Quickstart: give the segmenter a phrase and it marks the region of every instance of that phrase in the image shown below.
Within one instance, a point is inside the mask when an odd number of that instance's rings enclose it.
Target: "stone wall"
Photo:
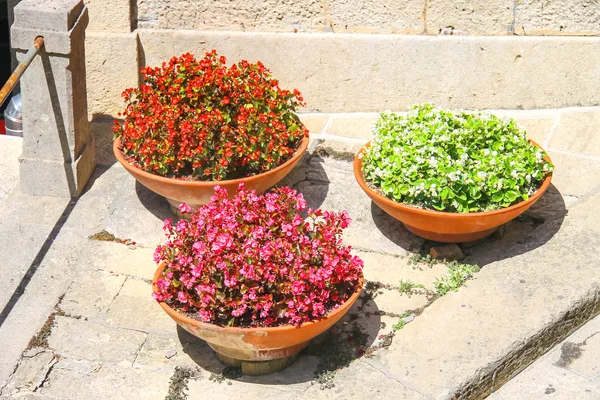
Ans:
[[[596,0],[300,0],[137,0],[137,22],[139,28],[263,32],[306,32],[430,34],[497,35],[600,35],[600,3]]]
[[[92,118],[115,117],[122,107],[121,91],[139,83],[139,69],[145,65],[157,65],[175,55],[190,51],[200,56],[214,47],[232,62],[245,58],[251,61],[262,60],[287,88],[298,88],[305,95],[308,105],[304,112],[375,112],[388,109],[403,111],[415,103],[426,101],[453,108],[531,109],[599,105],[600,99],[600,0],[228,0],[84,0],[89,8],[90,21],[86,40],[89,109]]]

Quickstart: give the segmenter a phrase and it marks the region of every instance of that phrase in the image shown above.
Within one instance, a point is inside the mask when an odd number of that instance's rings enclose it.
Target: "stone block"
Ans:
[[[89,101],[88,110],[90,117],[109,118],[114,117],[125,108],[121,94],[125,89],[138,86],[139,74],[137,39],[137,33],[130,33],[118,34],[99,32],[89,32],[86,38],[86,61],[88,97]]]
[[[332,116],[331,121],[324,133],[331,135],[360,139],[370,140],[373,135],[373,129],[375,128],[375,124],[380,114],[374,114],[360,115],[354,115]]]
[[[113,274],[117,274],[149,280],[151,280],[156,269],[156,265],[153,261],[153,248],[147,248],[139,247],[132,249],[125,245],[119,243],[89,240],[86,245],[87,250],[87,254],[84,258],[86,264],[90,269],[101,270],[109,276]]]
[[[251,0],[244,2],[235,1],[227,2],[216,2],[209,0],[199,0],[187,2],[183,2],[176,0],[137,0],[138,27],[145,28],[200,30],[246,31],[279,32],[312,31],[324,31],[325,13],[324,7],[320,1],[312,0],[299,2],[294,0]]]
[[[14,9],[14,22],[21,27],[41,30],[58,31],[68,31],[72,29],[84,8],[84,4],[82,0],[22,0]]]
[[[134,366],[157,368],[172,368],[176,366],[184,366],[192,368],[196,368],[199,364],[203,369],[213,371],[218,371],[224,367],[219,361],[214,351],[202,340],[194,337],[179,328],[179,336],[149,334],[135,361]]]
[[[514,20],[514,0],[428,0],[426,8],[426,18],[427,34],[477,35],[506,35],[511,33],[512,24]]]
[[[97,31],[105,31],[117,33],[124,33],[132,31],[132,10],[133,2],[129,0],[84,0],[89,14],[89,22],[88,31],[96,32]]]
[[[126,366],[113,365],[105,363],[75,360],[64,358],[55,365],[48,377],[48,381],[37,393],[38,397],[52,399],[135,399],[162,400],[168,395],[169,382],[172,375],[172,371],[156,371]]]
[[[336,398],[347,399],[355,398],[370,399],[392,398],[400,400],[419,400],[425,397],[401,380],[383,370],[373,360],[361,361],[352,362],[351,367],[338,370],[331,382],[336,386],[332,389],[326,390],[322,390],[320,385],[315,384],[296,398],[299,400],[329,399],[333,397],[330,390],[334,390]],[[372,362],[375,366],[370,365]]]
[[[221,399],[254,399],[291,400],[297,398],[310,387],[318,361],[316,357],[300,356],[296,362],[281,372],[263,376],[243,376],[237,379],[220,382],[209,381],[209,374],[204,371],[199,379],[189,381],[188,399],[200,398]]]
[[[91,319],[99,319],[104,318],[111,305],[113,300],[118,294],[127,277],[112,274],[107,271],[95,271],[88,271],[79,273],[74,279],[61,302],[60,307],[65,313],[75,316],[80,316]]]
[[[600,125],[600,107],[588,110],[582,111],[567,111],[561,115],[557,125],[549,143],[551,149],[561,150],[582,155],[600,158],[600,136],[597,129]]]
[[[92,361],[108,362],[127,365],[133,364],[139,350],[146,338],[145,333],[127,329],[112,328],[80,319],[65,317],[56,317],[52,333],[48,341],[50,347],[63,357]]]
[[[364,267],[363,272],[366,280],[373,281],[377,281],[383,284],[398,286],[400,280],[408,281],[409,280],[417,284],[423,284],[425,287],[432,288],[434,283],[437,278],[447,273],[446,265],[440,264],[429,265],[425,264],[415,264],[409,263],[411,257],[399,257],[371,252],[354,251],[354,253],[364,261]]]
[[[515,32],[520,35],[598,35],[600,32],[600,26],[598,22],[600,19],[600,8],[596,2],[585,0],[555,1],[542,0],[518,0],[516,8],[515,18]]]
[[[44,382],[48,373],[57,361],[53,352],[49,350],[39,348],[35,348],[26,351],[20,361],[19,364],[7,383],[1,389],[2,396],[20,397],[25,394],[33,392],[41,386]]]
[[[549,154],[555,166],[555,170],[553,173],[552,182],[563,196],[582,196],[593,190],[595,186],[597,186],[596,182],[600,182],[600,161],[573,155],[549,151]]]
[[[314,133],[322,133],[329,119],[329,115],[325,114],[299,114],[300,120],[304,124],[311,134]]]
[[[519,127],[527,132],[527,137],[531,139],[540,145],[543,146],[546,139],[549,135],[553,126],[555,119],[553,118],[528,118],[525,117],[521,118],[517,118],[515,119]]]
[[[334,113],[339,112],[380,112],[386,110],[402,111],[422,102],[431,102],[441,107],[471,109],[530,109],[596,105],[600,103],[600,86],[597,67],[600,63],[599,38],[581,38],[577,40],[561,37],[536,37],[518,38],[499,36],[476,37],[472,36],[358,35],[217,32],[148,30],[140,29],[139,33],[147,64],[154,65],[178,54],[188,51],[201,57],[206,50],[216,49],[232,63],[244,59],[254,62],[260,59],[280,81],[281,87],[291,89],[296,88],[302,92],[308,105],[302,112]]]
[[[355,156],[365,143],[367,140],[348,140],[333,138],[328,136],[323,139],[319,139],[319,143],[315,148],[314,152],[322,157],[329,157],[337,160],[341,160],[349,162],[353,161]]]
[[[152,289],[150,284],[140,280],[128,279],[111,306],[107,316],[107,322],[122,327],[139,330],[147,332],[167,332],[174,333],[176,326],[174,322],[151,296]]]
[[[327,5],[327,19],[326,24],[334,33],[383,33],[406,34],[421,34],[424,30],[424,14],[425,0],[404,0],[401,4],[387,0],[328,0]]]
[[[23,193],[38,196],[66,197],[79,195],[83,190],[95,167],[95,150],[93,145],[87,147],[83,154],[73,163],[50,160],[45,160],[34,158],[20,158],[20,189]]]

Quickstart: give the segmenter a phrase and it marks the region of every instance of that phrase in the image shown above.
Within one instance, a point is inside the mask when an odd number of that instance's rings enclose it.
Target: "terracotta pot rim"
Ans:
[[[356,300],[362,291],[364,284],[364,277],[361,272],[357,288],[354,293],[343,303],[339,307],[327,314],[322,318],[318,320],[306,322],[297,327],[291,325],[272,327],[258,327],[254,328],[232,327],[224,327],[190,318],[175,310],[164,302],[159,302],[159,304],[167,314],[177,321],[178,320],[197,327],[205,329],[221,331],[225,333],[250,333],[258,331],[277,332],[281,332],[290,331],[303,328],[320,323],[341,313],[344,314],[347,310]],[[153,292],[156,287],[156,283],[166,264],[163,260],[155,272],[152,283]]]
[[[358,158],[369,147],[371,142],[369,140],[358,152],[355,156],[353,164],[354,176],[361,187],[370,197],[374,197],[378,200],[391,207],[404,210],[405,211],[433,217],[456,218],[481,217],[504,214],[520,208],[534,202],[543,195],[550,184],[552,176],[552,172],[543,179],[542,183],[535,193],[526,200],[508,207],[502,208],[497,210],[467,213],[440,211],[425,209],[414,206],[401,203],[392,200],[380,194],[368,187],[364,178],[362,170],[362,158]],[[543,150],[543,148],[533,140],[529,139],[532,144]],[[549,156],[544,157],[547,161],[551,161]]]
[[[302,138],[299,146],[292,157],[282,164],[272,169],[259,174],[247,177],[229,180],[215,181],[189,181],[161,176],[152,174],[137,167],[130,163],[125,157],[121,149],[121,138],[117,137],[113,143],[113,151],[117,159],[128,171],[134,175],[139,175],[155,181],[182,186],[205,187],[209,188],[218,185],[235,185],[244,182],[252,182],[260,179],[266,175],[274,173],[285,168],[294,162],[303,155],[309,144],[309,135]]]

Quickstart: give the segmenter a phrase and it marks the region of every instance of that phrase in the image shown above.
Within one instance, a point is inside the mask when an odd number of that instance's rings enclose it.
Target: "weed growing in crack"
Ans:
[[[59,299],[54,307],[54,311],[50,314],[45,322],[38,332],[31,338],[26,348],[28,350],[37,347],[49,348],[48,339],[52,332],[55,322],[57,316],[67,317],[77,319],[81,319],[81,316],[73,315],[66,313],[60,308],[60,304],[64,296],[63,294]]]
[[[218,374],[212,373],[208,379],[212,382],[221,383],[225,382],[229,385],[232,385],[231,379],[232,380],[238,379],[242,377],[242,373],[241,368],[237,367],[225,367],[222,372]]]
[[[335,386],[333,381],[336,371],[349,365],[354,360],[365,354],[368,335],[362,331],[355,321],[350,332],[347,336],[343,335],[340,329],[335,326],[321,336],[317,342],[311,344],[307,349],[307,354],[319,357],[319,363],[315,372],[315,381],[319,384],[321,389],[329,389]]]
[[[399,282],[399,286],[398,291],[399,289],[400,294],[405,294],[409,297],[411,297],[415,289],[425,289],[425,286],[422,284],[417,284],[410,280],[400,280]]]
[[[56,314],[53,311],[48,317],[46,321],[41,328],[30,340],[26,348],[28,350],[37,347],[49,348],[48,339],[51,334]]]
[[[133,241],[129,239],[122,239],[117,237],[113,234],[105,230],[101,231],[87,237],[91,240],[99,241],[103,241],[119,243],[127,245],[136,245],[136,242]]]
[[[480,269],[477,265],[463,264],[454,261],[447,264],[448,270],[449,270],[448,274],[438,279],[434,282],[437,296],[442,296],[452,291],[456,292],[460,287],[464,285],[466,281],[472,278],[475,273],[480,271]]]
[[[187,367],[181,367],[177,366],[170,380],[168,394],[165,398],[165,400],[183,400],[187,399],[188,383],[190,379],[197,379],[198,375],[197,371]]]

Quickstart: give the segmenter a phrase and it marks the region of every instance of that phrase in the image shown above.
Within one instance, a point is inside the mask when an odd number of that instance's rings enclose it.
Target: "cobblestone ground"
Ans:
[[[188,399],[254,398],[302,399],[325,398],[354,398],[445,399],[462,392],[465,398],[487,396],[597,312],[600,294],[597,261],[589,255],[600,246],[600,229],[598,225],[600,158],[589,147],[578,148],[553,124],[535,124],[540,142],[558,143],[550,153],[557,167],[551,188],[536,205],[497,234],[481,242],[460,246],[466,257],[460,262],[483,267],[460,291],[437,298],[434,283],[448,275],[448,264],[429,262],[424,256],[433,244],[416,237],[370,202],[354,180],[349,160],[360,142],[331,140],[318,146],[284,182],[303,192],[310,206],[349,211],[353,221],[344,238],[364,260],[367,284],[360,300],[335,328],[315,341],[291,367],[279,373],[260,377],[239,376],[238,371],[222,367],[212,350],[203,342],[178,329],[151,297],[150,280],[156,267],[151,258],[154,247],[162,241],[162,220],[170,216],[166,201],[135,182],[120,165],[99,167],[89,188],[67,213],[67,220],[40,262],[6,247],[0,250],[3,259],[24,258],[23,264],[40,264],[28,287],[0,328],[0,343],[5,363],[16,353],[5,382],[0,378],[0,398],[72,399],[179,398],[177,390],[187,386]],[[535,377],[536,365],[564,362],[566,367],[548,367],[557,378],[540,380],[554,397],[562,392],[557,373],[586,381],[574,398],[599,398],[600,390],[594,387],[598,368],[588,356],[597,354],[598,338],[591,333],[571,338],[551,353],[494,395],[503,399],[537,398],[536,385],[530,397],[516,397]],[[42,224],[46,230],[23,245],[42,242],[55,222],[39,219],[26,202],[9,210],[4,202],[0,208],[0,218],[8,215],[24,224],[23,235],[35,224]],[[105,230],[136,245],[93,240],[87,237]],[[2,305],[18,281],[23,269],[13,268],[8,292],[0,294]],[[61,211],[65,205],[46,198],[43,206]],[[6,234],[16,232],[14,224],[5,226]],[[409,281],[422,288],[406,289]],[[7,201],[21,199],[11,192]],[[400,286],[412,293],[400,293]]]

